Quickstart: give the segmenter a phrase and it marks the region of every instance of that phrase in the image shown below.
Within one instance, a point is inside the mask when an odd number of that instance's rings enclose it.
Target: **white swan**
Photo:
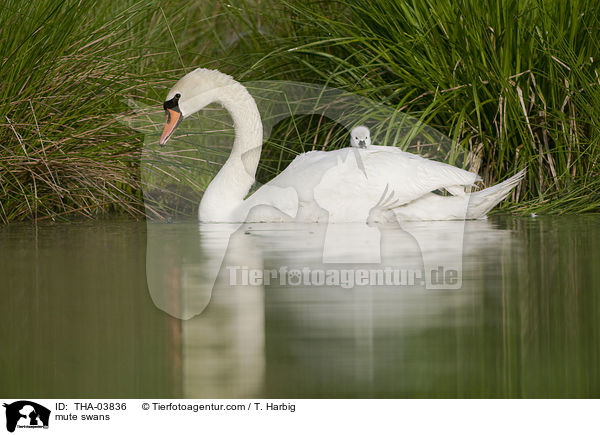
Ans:
[[[371,145],[367,148],[345,148],[333,151],[314,151],[298,155],[286,169],[248,198],[244,199],[254,182],[262,145],[262,127],[260,115],[254,100],[242,85],[219,71],[199,68],[189,73],[179,80],[168,94],[164,105],[167,121],[159,143],[164,145],[182,120],[213,102],[220,103],[230,114],[234,123],[235,139],[230,156],[204,193],[199,209],[199,220],[205,222],[280,221],[294,220],[305,222],[366,222],[371,209],[379,203],[383,193],[388,189],[393,192],[395,204],[394,212],[400,220],[438,220],[483,218],[523,177],[524,171],[497,185],[472,193],[466,193],[465,189],[481,179],[478,175],[443,163],[429,160],[393,147]],[[431,192],[444,188],[454,196],[441,196]]]

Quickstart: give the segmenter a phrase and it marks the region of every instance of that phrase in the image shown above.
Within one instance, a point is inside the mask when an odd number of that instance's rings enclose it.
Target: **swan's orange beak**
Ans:
[[[182,119],[182,115],[178,110],[174,110],[170,108],[165,108],[166,116],[166,121],[164,129],[159,142],[160,145],[164,145],[168,140],[179,124]]]

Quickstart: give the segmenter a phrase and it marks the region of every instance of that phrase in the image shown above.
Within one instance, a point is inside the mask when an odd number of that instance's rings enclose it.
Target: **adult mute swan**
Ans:
[[[402,220],[482,219],[523,177],[524,171],[499,184],[477,192],[466,193],[465,189],[481,179],[478,175],[446,164],[426,159],[393,147],[371,145],[364,148],[347,148],[331,151],[314,151],[298,155],[286,169],[248,198],[244,199],[254,182],[261,151],[263,134],[260,114],[254,100],[242,85],[229,76],[218,71],[199,68],[182,77],[169,92],[163,106],[167,119],[159,143],[164,146],[182,120],[213,102],[220,103],[229,113],[234,123],[235,137],[230,156],[205,191],[199,207],[199,219],[204,222],[283,221],[320,222],[366,222],[372,209],[380,203],[383,193],[393,195],[393,213]],[[453,196],[442,196],[431,192],[444,188]]]

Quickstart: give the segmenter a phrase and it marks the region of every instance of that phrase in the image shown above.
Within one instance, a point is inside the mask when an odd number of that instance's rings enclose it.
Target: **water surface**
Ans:
[[[3,328],[0,362],[0,397],[308,397],[600,397],[600,216],[590,216],[530,219],[500,216],[463,225],[425,223],[412,228],[329,229],[318,225],[292,225],[200,226],[194,222],[167,224],[120,221],[5,226],[0,229],[0,312]],[[299,269],[363,269],[400,266],[412,270],[424,270],[428,264],[450,264],[461,271],[460,289],[427,289],[424,282],[413,285],[362,285],[353,287],[256,283],[242,286],[231,284],[230,273],[232,265],[260,270]],[[334,238],[324,257],[323,244],[332,233]],[[368,244],[376,239],[377,249]],[[381,253],[374,262],[373,252]]]

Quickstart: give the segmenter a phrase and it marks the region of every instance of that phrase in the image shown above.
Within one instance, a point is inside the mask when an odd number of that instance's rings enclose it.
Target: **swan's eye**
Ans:
[[[177,93],[174,97],[169,100],[165,101],[163,105],[164,110],[172,109],[178,111],[179,111],[179,107],[178,106],[181,95],[180,93]]]

